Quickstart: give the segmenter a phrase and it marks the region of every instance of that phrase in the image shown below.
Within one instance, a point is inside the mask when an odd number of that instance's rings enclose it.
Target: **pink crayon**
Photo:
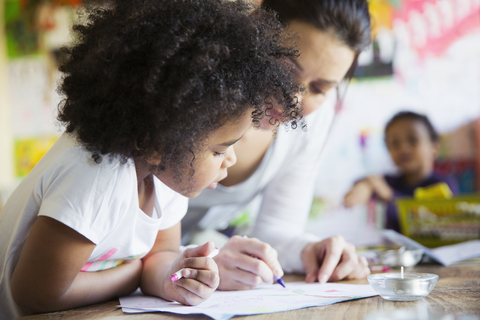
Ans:
[[[170,278],[171,282],[175,282],[179,280],[183,277],[182,273],[185,268],[183,268],[172,274]],[[212,258],[219,254],[219,249],[217,248],[216,248],[206,257]]]
[[[387,266],[370,266],[370,270],[373,272],[386,272],[392,270],[392,268]]]

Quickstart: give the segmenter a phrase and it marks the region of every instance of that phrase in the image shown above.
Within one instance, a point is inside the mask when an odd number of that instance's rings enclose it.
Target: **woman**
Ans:
[[[184,233],[191,234],[193,229],[220,229],[259,194],[263,199],[251,236],[256,238],[231,237],[215,259],[219,267],[221,281],[219,289],[234,290],[251,288],[262,282],[273,282],[273,276],[280,277],[284,272],[277,267],[277,251],[278,260],[286,272],[306,272],[306,282],[335,280],[366,277],[369,273],[367,261],[357,257],[354,246],[338,236],[321,241],[318,237],[303,233],[313,195],[315,173],[319,158],[334,116],[334,106],[322,105],[343,80],[350,77],[359,54],[370,42],[370,18],[366,0],[265,0],[262,5],[277,12],[279,19],[287,25],[287,31],[294,33],[301,53],[294,63],[299,78],[305,85],[308,91],[303,98],[305,119],[307,130],[289,130],[284,126],[276,128],[274,120],[279,111],[274,108],[270,109],[270,118],[260,121],[260,130],[252,126],[235,146],[237,163],[229,169],[229,176],[220,182],[216,190],[205,190],[198,198],[191,200],[184,224]]]

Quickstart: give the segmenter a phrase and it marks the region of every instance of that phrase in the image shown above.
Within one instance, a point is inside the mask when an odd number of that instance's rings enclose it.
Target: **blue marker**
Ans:
[[[274,280],[282,286],[282,287],[286,288],[286,286],[282,278],[280,278],[282,277],[278,278],[275,276],[274,275]]]

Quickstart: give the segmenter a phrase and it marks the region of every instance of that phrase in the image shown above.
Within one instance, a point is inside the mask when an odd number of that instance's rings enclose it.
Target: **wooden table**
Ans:
[[[417,309],[426,306],[430,312],[441,314],[474,314],[480,318],[480,262],[460,264],[455,266],[447,267],[429,265],[406,268],[406,272],[433,273],[439,275],[439,280],[434,290],[425,299],[413,302],[395,302],[387,301],[378,296],[369,298],[344,302],[326,306],[308,308],[285,312],[251,316],[238,316],[233,319],[237,320],[244,319],[248,320],[297,319],[313,319],[317,320],[326,319],[364,319],[367,314],[380,311],[389,311],[399,308],[410,308]],[[21,317],[22,320],[72,320],[76,319],[111,320],[185,319],[205,320],[212,319],[204,315],[180,315],[165,313],[124,314],[118,307],[119,303],[117,299],[107,302],[87,307],[57,312]],[[297,275],[289,275],[283,278],[288,282],[295,281],[302,281],[305,277]],[[341,281],[341,283],[360,284],[368,284],[366,279],[359,280]]]

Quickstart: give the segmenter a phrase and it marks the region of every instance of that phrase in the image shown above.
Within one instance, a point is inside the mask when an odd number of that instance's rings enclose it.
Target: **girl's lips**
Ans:
[[[218,182],[221,181],[227,177],[227,173],[225,173],[221,179],[217,180],[217,181],[210,184],[207,188],[208,189],[214,190],[218,185]]]

